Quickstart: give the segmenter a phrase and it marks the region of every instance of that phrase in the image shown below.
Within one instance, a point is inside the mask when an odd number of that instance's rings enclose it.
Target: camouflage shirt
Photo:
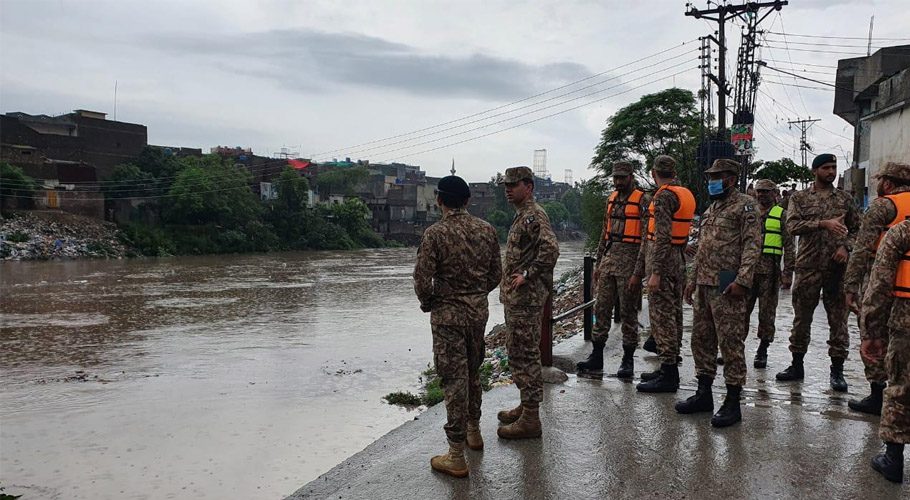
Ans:
[[[756,201],[750,196],[734,191],[726,199],[714,201],[705,212],[700,221],[698,249],[691,274],[698,285],[718,286],[720,271],[736,271],[735,282],[744,287],[751,288],[756,266],[760,256],[762,236]]]
[[[602,236],[596,255],[598,262],[598,268],[600,273],[611,276],[630,276],[633,272],[640,252],[641,244],[618,241],[610,242],[606,234]],[[621,236],[625,230],[625,202],[629,196],[619,193],[613,207],[614,217],[611,224],[611,233],[618,235],[617,240],[621,240]],[[640,212],[641,242],[645,241],[647,234],[648,212],[651,196],[645,192],[640,201]],[[605,220],[612,215],[605,212]],[[610,205],[608,200],[605,206]]]
[[[899,223],[891,228],[884,237],[876,255],[862,303],[863,314],[889,318],[888,323],[889,328],[906,332],[910,331],[910,299],[894,297],[892,294],[897,272],[897,268],[903,256],[910,248],[910,220]],[[878,332],[867,329],[867,334],[872,335]]]
[[[795,259],[795,240],[786,229],[785,222],[787,214],[786,209],[781,216],[781,233],[784,249],[783,261],[784,265],[782,275],[790,277],[794,271]],[[768,275],[774,274],[780,270],[780,262],[781,260],[779,255],[761,253],[761,255],[756,266],[755,274]],[[761,215],[760,224],[763,229],[769,212],[773,205],[767,209],[761,208]]]
[[[799,237],[796,261],[796,269],[804,269],[823,270],[834,264],[833,255],[841,244],[851,250],[860,224],[860,215],[850,195],[842,190],[835,188],[828,190],[816,190],[814,186],[795,193],[790,197],[786,223],[786,229],[790,235]],[[845,215],[844,223],[850,234],[842,238],[835,237],[833,233],[819,227],[820,221],[839,217]]]
[[[647,279],[653,273],[660,275],[677,275],[685,267],[684,246],[673,246],[671,242],[672,216],[680,207],[680,203],[675,193],[669,190],[665,190],[655,194],[652,201],[655,207],[654,219],[655,225],[655,241],[646,240],[642,243],[634,275]],[[680,185],[675,180],[670,185]],[[647,234],[647,223],[644,230]]]
[[[516,214],[509,232],[503,265],[502,282],[500,288],[500,302],[506,305],[529,306],[540,306],[544,304],[553,287],[553,271],[559,255],[558,244],[547,215],[541,207],[530,198],[516,208]],[[515,290],[511,287],[512,275],[527,273],[526,282]]]
[[[467,213],[463,208],[450,211],[439,221],[426,229],[419,247],[414,273],[414,287],[423,311],[431,311],[431,324],[466,326],[487,322],[489,310],[487,296],[498,284],[501,278],[500,249],[495,229],[488,223]]]
[[[868,274],[875,256],[874,250],[879,238],[886,230],[888,225],[897,215],[896,207],[890,199],[883,197],[878,197],[870,205],[863,219],[846,271],[844,288],[846,293],[858,293],[864,277]],[[906,187],[902,186],[896,190],[894,194],[901,192],[910,191],[910,186]]]

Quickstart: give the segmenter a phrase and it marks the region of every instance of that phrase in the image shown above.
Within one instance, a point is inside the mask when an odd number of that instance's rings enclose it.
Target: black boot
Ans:
[[[641,392],[657,393],[672,392],[677,392],[679,385],[679,377],[677,364],[663,364],[659,375],[654,379],[638,384],[637,390]]]
[[[709,412],[713,411],[714,405],[711,387],[713,382],[713,377],[702,375],[698,375],[698,388],[695,394],[684,401],[677,402],[675,408],[678,413],[685,414],[691,414],[701,412]]]
[[[651,334],[643,344],[643,348],[645,351],[657,354],[657,349],[656,342]]]
[[[586,360],[577,363],[577,367],[578,371],[599,371],[603,369],[603,352],[606,341],[604,340],[595,340],[593,343],[593,348],[592,352]]]
[[[758,369],[763,369],[767,367],[767,356],[768,358],[767,350],[769,346],[770,342],[763,340],[761,340],[760,344],[756,353],[754,361],[753,366]]]
[[[805,354],[803,353],[793,353],[793,359],[791,365],[786,369],[775,376],[778,381],[800,381],[804,379],[804,370],[803,361]]]
[[[899,483],[903,483],[903,460],[904,444],[896,443],[885,443],[886,447],[885,451],[873,457],[871,463],[872,467],[886,479],[893,482]]]
[[[871,391],[870,395],[860,400],[850,400],[848,403],[849,408],[855,411],[876,415],[881,415],[883,400],[883,391],[886,385],[884,382],[870,382]]]
[[[722,406],[712,418],[711,423],[713,427],[727,427],[741,421],[740,399],[741,387],[727,384],[727,392],[726,397]]]
[[[848,386],[843,375],[843,370],[844,358],[832,358],[832,362],[830,370],[830,385],[833,390],[837,392],[848,392]]]
[[[634,353],[637,347],[633,345],[631,346],[623,346],[624,354],[619,369],[616,374],[617,377],[626,379],[634,377]]]
[[[642,372],[640,376],[642,381],[650,381],[655,379],[659,377],[663,369],[659,368],[655,370],[650,372]]]

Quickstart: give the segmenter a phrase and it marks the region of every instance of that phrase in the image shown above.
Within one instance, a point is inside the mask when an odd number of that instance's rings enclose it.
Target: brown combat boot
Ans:
[[[479,421],[475,420],[470,420],[467,422],[466,433],[466,443],[469,449],[478,451],[484,449],[484,444],[480,430]]]
[[[505,410],[498,412],[497,417],[499,421],[505,424],[510,424],[515,422],[519,419],[522,414],[522,407],[520,403],[517,407],[510,410]]]
[[[450,475],[454,477],[461,478],[467,477],[469,473],[464,454],[464,443],[456,443],[449,440],[449,451],[447,454],[436,456],[431,459],[431,468],[436,471]]]
[[[541,423],[539,419],[538,408],[534,408],[524,407],[520,417],[515,423],[499,427],[497,433],[500,438],[513,439],[540,438],[542,434]]]

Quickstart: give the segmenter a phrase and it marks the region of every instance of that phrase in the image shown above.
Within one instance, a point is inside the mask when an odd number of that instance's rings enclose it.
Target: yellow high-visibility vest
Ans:
[[[775,204],[770,210],[765,220],[763,230],[764,236],[762,253],[772,255],[783,255],[782,218],[783,208]]]

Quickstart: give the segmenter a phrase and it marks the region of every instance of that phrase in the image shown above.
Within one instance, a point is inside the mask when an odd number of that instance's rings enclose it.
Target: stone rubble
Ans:
[[[32,212],[23,214],[17,213],[0,218],[0,260],[37,260],[91,258],[122,258],[136,254],[120,240],[120,233],[114,224],[84,217],[58,212]]]

